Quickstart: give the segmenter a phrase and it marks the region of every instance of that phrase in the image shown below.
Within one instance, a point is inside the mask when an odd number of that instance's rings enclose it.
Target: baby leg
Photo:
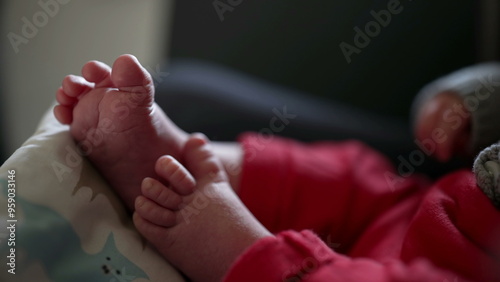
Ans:
[[[196,281],[220,281],[231,265],[244,250],[258,240],[271,235],[253,216],[245,207],[234,193],[228,183],[226,175],[219,160],[213,154],[205,138],[198,136],[193,136],[187,142],[182,155],[189,171],[173,158],[169,156],[161,157],[156,164],[156,172],[163,180],[156,180],[147,177],[142,184],[142,195],[138,197],[135,203],[134,223],[138,229],[159,251],[162,255],[192,279]],[[164,182],[170,183],[170,187],[164,186]]]

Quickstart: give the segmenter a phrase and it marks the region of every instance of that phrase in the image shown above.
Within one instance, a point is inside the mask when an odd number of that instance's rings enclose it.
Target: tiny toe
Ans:
[[[142,183],[141,188],[142,194],[146,197],[160,205],[168,209],[174,210],[178,210],[180,205],[182,202],[182,198],[176,193],[172,190],[164,186],[163,184],[156,180],[151,178],[145,178]]]
[[[193,175],[195,179],[200,179],[200,178],[208,176],[222,180],[226,180],[223,171],[222,165],[213,152],[210,147],[210,146],[205,136],[201,134],[193,134],[187,141],[183,150],[183,154],[186,165],[189,170]]]
[[[209,141],[207,137],[204,134],[200,133],[194,133],[189,136],[188,142],[186,145],[187,147],[189,143],[189,149],[191,149],[193,150],[198,148],[208,143]]]
[[[121,56],[117,58],[113,65],[112,69],[111,78],[115,86],[121,90],[125,91],[134,92],[152,92],[154,87],[152,78],[148,71],[141,65],[135,56],[126,54]]]
[[[83,76],[87,81],[95,83],[95,87],[115,87],[111,80],[111,68],[107,65],[101,62],[97,61],[89,61],[83,66],[82,71]]]
[[[76,98],[86,93],[92,89],[93,89],[93,84],[86,81],[83,77],[79,76],[71,75],[67,75],[64,79],[62,83],[62,88],[65,94],[70,97]]]
[[[140,216],[154,224],[165,227],[170,227],[176,224],[176,216],[174,212],[170,210],[160,206],[158,204],[143,196],[137,196],[135,203],[135,210]]]
[[[158,175],[167,180],[178,193],[185,195],[192,193],[194,190],[196,183],[194,178],[188,170],[181,164],[177,160],[170,156],[164,156],[159,158],[156,164],[155,169]]]
[[[72,122],[73,117],[72,116],[72,107],[65,106],[61,105],[57,105],[54,109],[54,114],[57,120],[62,124],[71,124]]]
[[[65,106],[71,106],[75,105],[78,101],[76,98],[68,96],[64,91],[62,87],[58,89],[56,93],[56,99],[59,104]]]

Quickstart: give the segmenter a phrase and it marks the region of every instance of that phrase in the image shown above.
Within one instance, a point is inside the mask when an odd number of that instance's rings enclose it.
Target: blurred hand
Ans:
[[[442,92],[427,102],[418,110],[415,131],[415,135],[418,141],[426,143],[433,142],[435,148],[431,154],[442,162],[448,161],[452,156],[459,155],[467,155],[471,154],[470,150],[471,144],[471,131],[470,126],[471,115],[464,105],[464,101],[462,97],[453,92]]]

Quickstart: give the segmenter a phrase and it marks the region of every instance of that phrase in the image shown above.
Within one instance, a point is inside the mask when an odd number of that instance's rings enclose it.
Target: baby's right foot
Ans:
[[[183,157],[192,175],[178,162],[172,157],[161,157],[156,164],[156,172],[163,179],[168,181],[172,187],[168,188],[159,181],[147,177],[142,184],[142,191],[143,195],[138,197],[135,203],[134,223],[138,229],[159,251],[170,262],[195,281],[220,281],[228,270],[231,265],[243,251],[259,239],[271,235],[253,216],[245,207],[234,193],[228,183],[226,175],[219,161],[208,147],[206,139],[199,137],[193,137],[186,142]]]
[[[65,78],[56,96],[59,105],[55,107],[54,114],[61,123],[70,125],[70,132],[82,151],[93,163],[122,198],[128,207],[132,208],[136,197],[140,194],[140,183],[146,177],[155,175],[154,166],[157,159],[161,156],[167,154],[178,157],[188,135],[174,125],[154,102],[154,88],[151,76],[139,63],[136,58],[130,55],[122,55],[115,62],[112,69],[103,63],[93,61],[86,64],[82,70],[83,77],[70,75]]]

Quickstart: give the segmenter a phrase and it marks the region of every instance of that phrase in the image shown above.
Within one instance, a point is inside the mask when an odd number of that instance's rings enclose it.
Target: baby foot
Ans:
[[[135,199],[140,193],[140,183],[145,177],[155,175],[154,166],[157,159],[161,156],[167,154],[178,157],[187,137],[186,133],[177,128],[154,102],[154,88],[151,76],[140,64],[135,57],[128,55],[122,55],[114,63],[112,68],[100,62],[92,61],[85,64],[82,70],[82,76],[69,75],[64,80],[56,95],[59,105],[55,107],[54,114],[61,123],[70,125],[70,132],[83,154],[88,156],[93,163],[123,199],[129,208],[133,208]]]
[[[203,137],[197,136],[189,139],[186,143],[183,153],[184,160],[190,172],[171,156],[160,157],[156,164],[156,172],[164,180],[168,181],[171,185],[168,189],[162,182],[151,178],[144,179],[142,186],[142,195],[136,199],[133,218],[135,225],[147,240],[153,244],[166,259],[195,281],[220,281],[236,258],[248,247],[261,238],[271,235],[251,214],[236,196],[227,182],[227,178],[218,159],[214,155]]]

